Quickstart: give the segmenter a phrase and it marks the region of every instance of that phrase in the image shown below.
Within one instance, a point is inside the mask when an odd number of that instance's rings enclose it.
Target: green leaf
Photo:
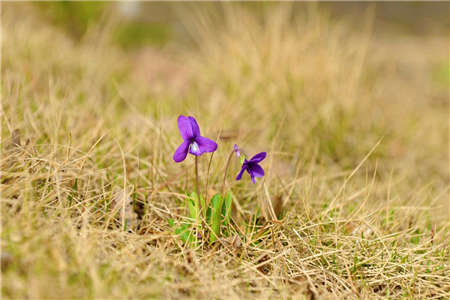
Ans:
[[[224,225],[228,225],[231,215],[232,199],[232,195],[230,191],[229,191],[225,197],[225,200],[222,211],[224,222],[223,220]]]
[[[180,234],[185,231],[189,229],[190,225],[191,224],[183,224],[181,225],[175,229],[175,233],[178,234]]]
[[[200,200],[201,204],[202,212],[203,217],[207,216],[206,215],[206,205],[205,200],[204,198],[200,196]]]
[[[187,201],[187,203],[189,211],[189,217],[193,220],[197,220],[195,219],[199,216],[198,215],[197,201],[192,199],[193,198],[188,198]]]
[[[168,223],[170,227],[174,227],[175,226],[174,219],[170,218],[168,219]]]
[[[188,206],[190,214],[191,220],[192,218],[195,223],[196,224],[201,224],[201,218],[200,211],[197,194],[194,192],[192,192],[190,196],[187,201],[188,201]]]
[[[211,243],[215,241],[220,234],[221,215],[222,211],[223,201],[222,195],[218,193],[216,194],[215,194],[211,200],[212,213],[211,220],[211,227],[212,231],[210,237],[210,241]]]
[[[190,224],[182,224],[182,225],[178,227],[175,231],[176,234],[179,235],[182,240],[186,243],[191,243],[195,241],[195,239],[190,229]]]
[[[192,219],[196,220],[197,224],[201,224],[201,220],[200,209],[198,201],[198,197],[196,193],[192,192],[188,199],[188,206],[190,211],[190,215]],[[203,217],[206,217],[205,201],[203,197],[199,197],[202,205],[202,213]]]
[[[210,223],[211,219],[212,209],[211,207],[212,203],[209,203],[209,206],[207,207],[206,214],[206,222],[209,223]]]

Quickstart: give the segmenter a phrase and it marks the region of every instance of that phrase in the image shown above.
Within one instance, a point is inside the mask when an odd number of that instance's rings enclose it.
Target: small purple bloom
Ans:
[[[241,156],[240,155],[240,154],[237,144],[234,144],[234,150],[236,153],[237,157]]]
[[[253,183],[255,183],[255,178],[262,177],[263,177],[265,173],[263,169],[258,163],[265,159],[266,155],[266,152],[261,152],[252,157],[250,160],[245,159],[242,166],[240,173],[237,175],[236,180],[240,180],[241,179],[244,172],[245,171],[247,171],[250,175]]]
[[[195,118],[191,116],[187,117],[180,115],[178,118],[178,125],[180,133],[184,141],[177,149],[174,154],[173,158],[175,162],[180,162],[184,161],[188,153],[188,152],[195,156],[199,156],[206,152],[214,152],[217,148],[217,143],[210,139],[204,137],[200,135],[200,130]]]

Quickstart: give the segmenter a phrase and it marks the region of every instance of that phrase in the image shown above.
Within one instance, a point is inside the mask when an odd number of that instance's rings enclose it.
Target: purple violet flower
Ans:
[[[214,152],[217,148],[217,143],[212,140],[207,138],[200,135],[200,130],[195,118],[191,116],[187,117],[180,115],[178,118],[178,125],[180,133],[184,141],[177,149],[174,154],[173,158],[175,162],[180,162],[184,161],[189,151],[191,155],[199,156],[206,152]]]
[[[237,145],[238,144],[234,144],[234,151],[235,151],[238,158],[239,158],[240,154],[239,149]]]
[[[244,172],[245,171],[247,171],[250,175],[253,183],[255,183],[255,178],[262,177],[263,177],[265,173],[263,169],[258,163],[265,159],[266,155],[266,152],[261,152],[252,157],[250,160],[245,159],[242,166],[240,173],[237,175],[236,180],[240,180],[241,179]]]

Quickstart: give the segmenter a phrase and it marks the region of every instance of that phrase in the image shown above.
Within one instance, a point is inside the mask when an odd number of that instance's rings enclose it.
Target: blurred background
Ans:
[[[83,2],[56,1],[52,2],[36,2],[27,4],[40,18],[53,25],[61,28],[74,43],[80,42],[93,31],[101,31],[135,63],[138,75],[151,81],[160,75],[166,80],[181,81],[183,71],[179,61],[174,61],[170,54],[182,52],[201,47],[201,26],[210,26],[220,31],[218,24],[225,23],[231,11],[242,11],[263,23],[267,20],[272,13],[281,7],[288,7],[290,21],[293,27],[298,20],[325,19],[331,22],[325,26],[338,27],[343,23],[347,25],[346,29],[362,35],[369,34],[370,46],[377,50],[377,44],[387,52],[402,54],[403,58],[395,58],[395,66],[399,71],[398,76],[414,76],[410,63],[420,65],[428,71],[435,80],[446,86],[449,80],[449,60],[444,58],[448,53],[449,3],[442,2],[428,3],[424,2],[402,3],[397,2],[361,3],[352,2],[304,3],[297,2],[284,4],[268,2],[234,3],[228,6],[221,3],[139,2],[128,1],[124,2]],[[418,46],[423,47],[430,46],[430,51],[420,58],[421,52],[426,51]],[[430,54],[435,50],[441,53]],[[10,9],[20,5],[13,4]],[[210,20],[204,17],[209,14]],[[169,79],[173,74],[176,78]],[[430,45],[419,45],[423,43]]]
[[[80,39],[86,32],[91,25],[101,22],[104,17],[113,15],[119,23],[115,31],[115,38],[117,43],[126,49],[135,49],[146,46],[161,47],[175,40],[182,39],[186,34],[182,18],[184,13],[190,13],[197,8],[202,10],[206,7],[220,11],[223,5],[218,3],[135,2],[131,1],[121,2],[81,2],[55,1],[53,2],[37,2],[32,4],[40,10],[42,17],[62,27],[75,39]],[[386,2],[373,3],[367,2],[363,3],[351,2],[307,3],[295,2],[290,5],[294,15],[304,14],[306,10],[320,6],[320,10],[327,13],[332,19],[337,20],[347,18],[360,25],[364,21],[363,14],[368,8],[373,6],[375,11],[374,22],[375,33],[389,32],[393,34],[416,35],[432,34],[443,35],[448,34],[449,19],[448,15],[449,3],[437,3],[416,2],[412,3]],[[261,16],[280,4],[269,2],[252,2],[250,3],[236,3],[232,4],[255,14]]]

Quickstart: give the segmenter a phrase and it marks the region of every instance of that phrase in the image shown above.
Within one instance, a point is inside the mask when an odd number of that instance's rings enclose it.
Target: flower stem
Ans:
[[[228,171],[231,161],[231,159],[235,151],[233,149],[228,157],[224,173],[222,188],[221,194],[224,195],[226,180],[227,175]]]
[[[200,209],[200,211],[202,211],[202,207],[200,197],[199,181],[198,170],[198,156],[195,156],[195,166],[196,184],[196,190],[198,201],[198,205]]]

